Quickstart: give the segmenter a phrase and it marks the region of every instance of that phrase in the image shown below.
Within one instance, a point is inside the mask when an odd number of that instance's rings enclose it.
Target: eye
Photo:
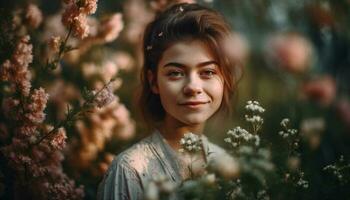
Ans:
[[[201,72],[200,73],[201,76],[205,78],[210,78],[214,76],[215,74],[216,76],[216,71],[215,70],[207,69],[205,70],[204,70]]]
[[[168,77],[173,78],[178,78],[184,76],[184,73],[181,71],[169,71],[167,74]]]

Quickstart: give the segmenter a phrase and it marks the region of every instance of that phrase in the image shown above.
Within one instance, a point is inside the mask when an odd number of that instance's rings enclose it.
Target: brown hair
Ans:
[[[159,95],[152,92],[151,87],[147,78],[147,74],[150,69],[156,75],[158,64],[164,51],[171,45],[177,42],[187,40],[198,39],[210,48],[218,63],[224,79],[224,91],[223,100],[219,110],[230,113],[231,109],[231,99],[236,88],[235,67],[237,63],[228,56],[228,52],[225,52],[223,45],[231,35],[231,31],[230,27],[221,14],[216,11],[198,4],[190,4],[185,3],[174,5],[156,16],[155,20],[148,24],[144,32],[143,45],[144,61],[141,73],[141,90],[138,99],[138,104],[141,109],[141,114],[148,125],[154,125],[165,117],[165,111],[161,103]]]

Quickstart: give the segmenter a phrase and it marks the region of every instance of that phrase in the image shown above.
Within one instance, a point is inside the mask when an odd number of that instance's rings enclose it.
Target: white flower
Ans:
[[[180,143],[180,144],[182,148],[178,151],[182,152],[185,151],[192,153],[200,151],[202,148],[202,142],[198,135],[191,133],[188,133],[184,134],[183,138],[181,138]]]
[[[255,101],[248,101],[246,106],[245,107],[246,110],[249,111],[250,111],[254,113],[261,113],[265,112],[265,109],[261,106],[260,106],[259,102]]]
[[[253,123],[262,124],[263,123],[263,119],[259,116],[258,115],[254,115],[250,117],[247,115],[245,115],[246,121],[249,122]]]
[[[252,134],[250,133],[246,130],[238,126],[232,130],[229,130],[227,133],[228,137],[224,139],[225,142],[231,144],[233,148],[239,147],[242,143],[247,144],[247,143],[251,143],[257,146],[261,145],[260,144],[260,137],[257,135]]]
[[[237,162],[234,158],[229,155],[225,153],[214,157],[209,163],[209,169],[213,170],[215,172],[222,177],[228,180],[230,180],[238,176],[239,172],[239,166]]]
[[[145,192],[145,199],[148,200],[158,200],[159,196],[159,192],[157,187],[155,183],[156,182],[151,181],[147,186]]]
[[[290,122],[291,121],[287,118],[285,118],[281,121],[280,125],[283,127],[288,127],[288,126]]]

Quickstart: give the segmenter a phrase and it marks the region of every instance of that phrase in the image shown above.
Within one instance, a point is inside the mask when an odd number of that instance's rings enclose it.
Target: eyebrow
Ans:
[[[183,68],[187,66],[185,65],[180,63],[174,62],[170,62],[166,64],[162,67],[176,66],[175,67]],[[217,65],[218,67],[218,63],[215,61],[208,61],[200,63],[195,67],[199,67],[198,68],[213,64]]]

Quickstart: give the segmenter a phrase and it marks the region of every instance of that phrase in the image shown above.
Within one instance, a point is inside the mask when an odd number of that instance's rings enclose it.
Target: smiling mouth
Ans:
[[[206,101],[204,102],[190,102],[180,103],[180,105],[191,108],[197,108],[201,107],[201,106],[206,104],[210,102]]]

